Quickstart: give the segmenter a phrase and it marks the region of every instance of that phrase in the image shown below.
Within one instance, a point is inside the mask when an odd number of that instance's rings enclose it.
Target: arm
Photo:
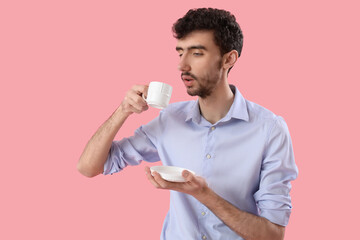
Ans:
[[[113,140],[115,136],[127,118],[133,113],[140,113],[148,109],[148,107],[146,103],[141,96],[146,90],[148,86],[139,85],[135,85],[132,89],[127,92],[126,96],[120,105],[106,122],[102,124],[89,141],[86,146],[78,162],[77,167],[78,171],[85,176],[89,177],[93,177],[103,172],[105,163]]]
[[[266,219],[240,210],[219,196],[208,187],[204,179],[200,177],[192,175],[190,172],[184,170],[183,175],[186,180],[186,183],[178,183],[165,181],[158,173],[154,173],[154,176],[152,176],[148,167],[146,167],[146,174],[148,179],[156,188],[163,189],[168,189],[177,191],[192,195],[194,197],[207,207],[230,228],[239,235],[248,240],[261,240],[265,239],[274,240],[282,240],[284,237],[285,227],[273,223]]]
[[[215,215],[219,218],[230,228],[239,235],[248,240],[254,239],[258,240],[259,239],[280,240],[284,239],[285,227],[275,224],[271,222],[265,218],[254,215],[240,210],[233,205],[222,198],[215,193],[210,188],[206,187],[203,195],[198,197],[197,199],[210,209]]]

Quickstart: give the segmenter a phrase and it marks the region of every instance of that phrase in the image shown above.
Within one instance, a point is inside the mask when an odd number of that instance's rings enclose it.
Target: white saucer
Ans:
[[[193,174],[195,174],[196,173],[192,171],[187,169],[173,166],[154,166],[150,168],[152,176],[154,171],[158,172],[162,178],[168,181],[175,182],[185,182],[185,180],[182,176],[182,173],[185,169]]]

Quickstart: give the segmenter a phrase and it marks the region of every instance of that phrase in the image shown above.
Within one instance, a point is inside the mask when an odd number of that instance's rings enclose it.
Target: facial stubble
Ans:
[[[200,82],[198,77],[190,73],[183,73],[183,75],[188,75],[192,77],[198,84],[198,89],[192,89],[195,91],[191,91],[192,87],[187,89],[187,93],[191,96],[197,96],[204,99],[210,96],[216,87],[219,82],[220,78],[220,70],[222,66],[222,61],[220,60],[217,65],[218,66],[217,71],[217,73],[215,77],[213,74],[209,74],[201,81]]]

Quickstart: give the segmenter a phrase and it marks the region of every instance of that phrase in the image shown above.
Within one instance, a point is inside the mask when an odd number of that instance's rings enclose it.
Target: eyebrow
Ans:
[[[191,46],[186,49],[188,50],[197,49],[208,50],[204,47],[206,46],[200,45],[193,45],[195,46]],[[184,50],[182,47],[176,47],[176,51],[179,51]]]

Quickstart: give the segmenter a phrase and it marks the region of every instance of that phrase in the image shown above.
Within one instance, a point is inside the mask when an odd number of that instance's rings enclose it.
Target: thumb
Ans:
[[[194,175],[190,172],[186,170],[185,169],[182,173],[182,175],[187,182],[193,181],[194,179]]]

